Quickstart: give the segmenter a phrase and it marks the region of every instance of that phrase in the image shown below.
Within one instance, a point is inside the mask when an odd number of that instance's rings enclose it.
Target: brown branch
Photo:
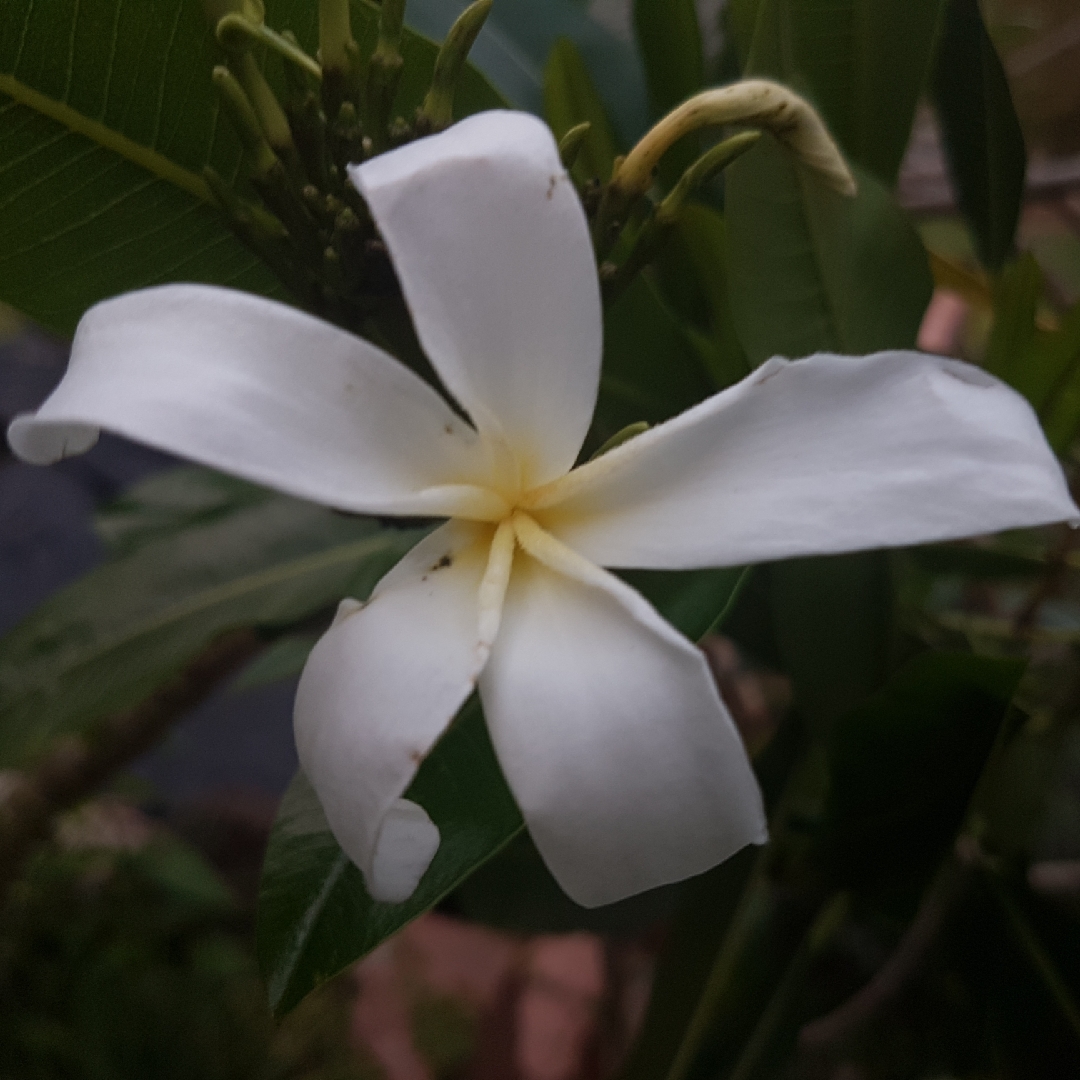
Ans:
[[[177,720],[207,698],[221,682],[258,652],[262,644],[253,630],[245,629],[223,633],[174,677],[133,708],[108,717],[87,734],[64,737],[32,770],[0,773],[0,897],[15,878],[36,846],[50,835],[54,815],[81,802],[121,768],[156,743]]]

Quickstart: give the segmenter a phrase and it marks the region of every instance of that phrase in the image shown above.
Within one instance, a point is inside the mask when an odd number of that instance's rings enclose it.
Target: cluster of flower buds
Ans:
[[[352,33],[348,0],[319,0],[319,48],[317,58],[309,55],[290,31],[277,32],[265,25],[262,0],[208,0],[207,8],[226,61],[214,68],[212,76],[222,107],[241,141],[247,178],[258,202],[241,196],[210,166],[204,170],[205,181],[236,234],[268,264],[306,308],[351,330],[369,329],[368,318],[402,302],[386,249],[359,194],[347,179],[345,167],[449,126],[457,82],[470,49],[489,12],[493,0],[477,0],[460,15],[440,49],[426,97],[413,117],[394,116],[393,106],[404,64],[401,47],[404,0],[384,0],[380,8],[377,44],[369,56],[362,56]],[[258,55],[263,51],[275,53],[283,60],[285,90],[280,99],[265,77]]]
[[[292,34],[267,28],[261,0],[207,0],[217,39],[228,59],[212,73],[223,107],[242,141],[250,184],[260,201],[245,200],[208,167],[204,178],[235,232],[265,261],[309,310],[350,330],[377,338],[385,336],[387,311],[402,308],[400,291],[383,242],[360,195],[347,179],[346,167],[451,125],[456,86],[470,50],[490,10],[493,0],[477,0],[460,15],[440,48],[426,96],[413,117],[396,116],[392,109],[405,62],[400,49],[405,0],[382,0],[377,41],[369,56],[363,57],[352,35],[348,0],[319,0],[319,48],[317,60],[306,53]],[[687,199],[768,131],[796,157],[843,194],[854,194],[856,184],[840,152],[814,108],[787,88],[765,80],[747,80],[697,94],[665,116],[624,156],[615,160],[611,176],[592,178],[578,190],[591,227],[605,298],[612,300],[655,255],[672,230]],[[703,130],[734,126],[745,128],[708,148],[661,199],[649,198],[659,161],[674,144]],[[284,60],[286,92],[280,102],[256,58],[258,50],[271,50]],[[559,148],[564,167],[571,169],[589,133],[586,122],[565,133]]]

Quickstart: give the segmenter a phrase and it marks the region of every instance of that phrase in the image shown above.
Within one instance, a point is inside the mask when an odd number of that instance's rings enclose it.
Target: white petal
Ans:
[[[422,807],[410,800],[401,798],[396,800],[387,811],[372,862],[369,891],[374,899],[398,904],[408,899],[415,890],[438,849],[441,837],[438,829]]]
[[[968,364],[915,353],[891,352],[856,358],[822,354],[796,362],[773,359],[741,383],[595,460],[541,493],[538,503],[558,504],[537,514],[538,520],[576,550],[603,565],[672,568],[725,565],[940,540],[1077,518],[1078,511],[1030,406],[1010,388]]]
[[[588,429],[598,389],[601,343],[601,308],[593,251],[583,210],[563,167],[548,127],[524,113],[493,111],[473,116],[434,136],[417,141],[350,170],[350,176],[366,200],[387,243],[421,343],[444,382],[485,435],[508,442],[520,461],[526,485],[542,483],[566,471],[572,464]]]
[[[479,642],[478,596],[492,529],[450,521],[421,542],[377,586],[370,601],[361,608],[347,609],[317,644],[305,668],[297,692],[294,721],[299,759],[315,789],[337,841],[363,872],[370,892],[376,899],[399,900],[410,881],[414,887],[437,848],[437,838],[414,813],[400,806],[401,798],[422,761],[474,687],[487,650]]]
[[[90,447],[99,427],[304,498],[358,512],[451,515],[470,494],[458,486],[483,479],[484,458],[477,434],[458,418],[434,390],[392,358],[370,344],[295,309],[240,292],[198,285],[173,285],[127,294],[92,307],[78,325],[67,374],[36,414],[16,418],[8,433],[13,450],[26,460],[44,464]]]
[[[569,578],[523,554],[515,563],[501,629],[481,679],[481,697],[496,752],[537,847],[559,884],[579,905],[596,906],[707,870],[749,843],[765,842],[765,824],[759,792],[738,734],[720,700],[702,654],[672,629],[636,592],[595,567],[591,584]]]

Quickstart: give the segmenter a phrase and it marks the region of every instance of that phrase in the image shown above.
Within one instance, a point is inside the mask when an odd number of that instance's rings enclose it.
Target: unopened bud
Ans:
[[[561,161],[567,171],[571,170],[575,162],[587,136],[592,126],[590,122],[586,121],[569,128],[559,141],[558,148]]]
[[[491,9],[493,0],[477,0],[463,11],[451,28],[438,53],[430,87],[420,109],[418,118],[423,126],[435,131],[447,127],[452,121],[453,102],[458,81],[468,55]]]
[[[767,80],[751,79],[696,94],[659,121],[629,153],[613,175],[611,187],[628,200],[645,193],[651,185],[653,172],[665,152],[682,137],[704,127],[731,124],[743,124],[768,130],[800,160],[819,173],[842,194],[852,196],[856,193],[856,182],[841,153],[817,112],[802,98],[782,85]]]

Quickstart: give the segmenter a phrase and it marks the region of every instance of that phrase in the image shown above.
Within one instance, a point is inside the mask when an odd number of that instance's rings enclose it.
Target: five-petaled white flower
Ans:
[[[9,442],[23,459],[44,464],[90,447],[101,427],[321,503],[361,513],[449,518],[381,580],[368,604],[346,603],[306,664],[294,716],[300,758],[338,839],[378,899],[401,900],[412,892],[438,846],[438,831],[421,808],[402,798],[416,769],[477,685],[497,756],[542,856],[569,896],[593,906],[703,871],[766,834],[760,796],[742,746],[701,654],[632,589],[602,567],[684,569],[937,540],[1074,518],[1077,510],[1030,407],[1010,389],[968,365],[912,353],[770,361],[745,380],[578,468],[573,468],[590,423],[600,376],[601,304],[586,219],[546,126],[525,114],[491,111],[357,167],[351,172],[390,250],[421,344],[466,421],[436,391],[377,347],[291,308],[229,290],[189,285],[154,288],[107,301],[89,311],[78,327],[67,375],[38,412],[13,421]]]

